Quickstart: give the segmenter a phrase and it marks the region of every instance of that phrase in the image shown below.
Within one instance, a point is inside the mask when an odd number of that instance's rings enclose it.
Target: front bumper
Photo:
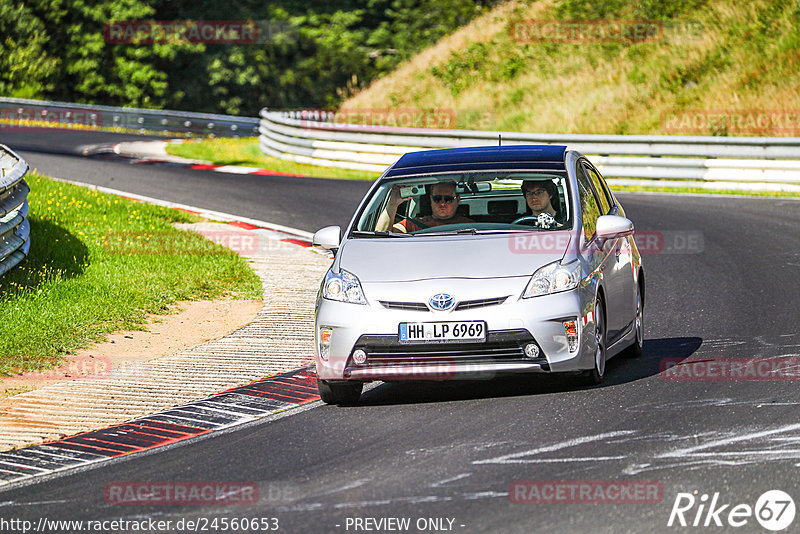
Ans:
[[[488,379],[500,374],[563,372],[591,369],[594,364],[594,324],[585,320],[594,298],[586,288],[529,299],[518,299],[529,277],[521,277],[510,284],[509,279],[481,281],[477,291],[475,281],[458,281],[446,289],[463,296],[462,300],[485,299],[488,305],[458,309],[448,312],[436,312],[424,309],[406,309],[396,306],[388,307],[380,302],[396,302],[397,289],[381,294],[381,283],[365,288],[369,301],[368,305],[350,304],[319,299],[317,304],[315,338],[315,356],[318,378],[335,381]],[[449,343],[401,344],[398,340],[399,323],[404,322],[471,321],[486,321],[487,337],[484,343]],[[408,302],[425,302],[424,297],[441,288],[441,281],[404,283],[403,299]],[[578,325],[579,340],[577,350],[569,351],[564,325],[564,320],[575,320]],[[331,330],[326,359],[321,357],[319,331],[323,328]],[[538,358],[525,357],[524,346],[533,342],[540,348]],[[367,361],[360,365],[352,361],[352,353],[359,349],[366,351]],[[459,286],[470,282],[472,292]],[[496,297],[515,293],[505,299]]]
[[[362,380],[387,379],[402,380],[445,380],[455,378],[491,378],[494,374],[502,372],[549,372],[549,364],[541,353],[535,358],[525,357],[524,346],[536,341],[526,329],[512,330],[489,332],[485,343],[400,344],[397,335],[361,335],[352,350],[362,349],[369,355],[365,364],[355,364],[351,356],[347,359],[343,375],[345,379]]]

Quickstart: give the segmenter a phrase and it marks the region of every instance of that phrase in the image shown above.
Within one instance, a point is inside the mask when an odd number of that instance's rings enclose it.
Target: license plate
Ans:
[[[486,338],[486,323],[482,321],[452,321],[450,322],[404,323],[399,323],[399,342],[404,343],[442,343],[465,342],[484,342]]]

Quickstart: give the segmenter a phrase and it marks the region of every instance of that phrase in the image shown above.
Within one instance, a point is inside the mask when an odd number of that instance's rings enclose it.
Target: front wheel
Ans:
[[[633,344],[626,349],[625,354],[627,357],[634,358],[640,357],[643,353],[643,302],[641,288],[637,287],[636,314],[634,320],[635,339]]]
[[[343,405],[349,405],[356,404],[360,397],[363,387],[363,383],[359,382],[349,383],[332,383],[326,380],[318,379],[318,390],[321,398],[326,404]]]
[[[596,346],[594,362],[594,367],[590,370],[584,372],[582,378],[581,383],[585,385],[597,385],[601,383],[605,372],[606,362],[606,325],[603,304],[599,295],[595,302],[594,310],[595,332]]]

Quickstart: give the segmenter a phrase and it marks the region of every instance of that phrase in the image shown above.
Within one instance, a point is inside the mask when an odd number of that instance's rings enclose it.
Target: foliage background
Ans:
[[[750,0],[742,3],[725,0],[511,0],[500,4],[396,68],[341,104],[340,109],[454,109],[457,128],[507,131],[600,134],[653,134],[783,136],[800,136],[800,0]],[[640,41],[620,39],[571,41],[521,38],[515,28],[535,28],[531,21],[593,21],[647,21],[657,23],[662,27],[656,38]]]
[[[131,0],[27,0],[0,3],[0,95],[98,104],[177,109],[255,116],[260,108],[333,108],[343,99],[432,43],[483,13],[498,0],[371,0],[363,1],[279,0],[266,3],[261,1]],[[139,20],[266,20],[289,25],[294,29],[268,43],[252,45],[192,44],[106,44],[103,34],[104,25],[112,21]]]

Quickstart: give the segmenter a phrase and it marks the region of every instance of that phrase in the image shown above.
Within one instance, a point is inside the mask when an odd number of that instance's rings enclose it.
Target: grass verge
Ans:
[[[62,357],[116,330],[142,328],[149,313],[169,313],[171,304],[181,300],[212,299],[223,297],[260,299],[262,290],[260,281],[241,256],[194,233],[176,229],[170,225],[177,222],[194,222],[197,218],[179,211],[129,200],[31,174],[25,177],[31,187],[30,201],[31,247],[27,260],[0,280],[0,375],[45,369],[61,363]]]
[[[342,179],[367,180],[375,180],[380,174],[372,172],[311,165],[298,163],[267,156],[261,151],[257,138],[240,138],[236,139],[216,138],[217,139],[192,140],[181,143],[175,143],[167,145],[167,152],[172,155],[199,160],[208,161],[218,165],[233,165],[263,168],[275,171],[316,177]]]

